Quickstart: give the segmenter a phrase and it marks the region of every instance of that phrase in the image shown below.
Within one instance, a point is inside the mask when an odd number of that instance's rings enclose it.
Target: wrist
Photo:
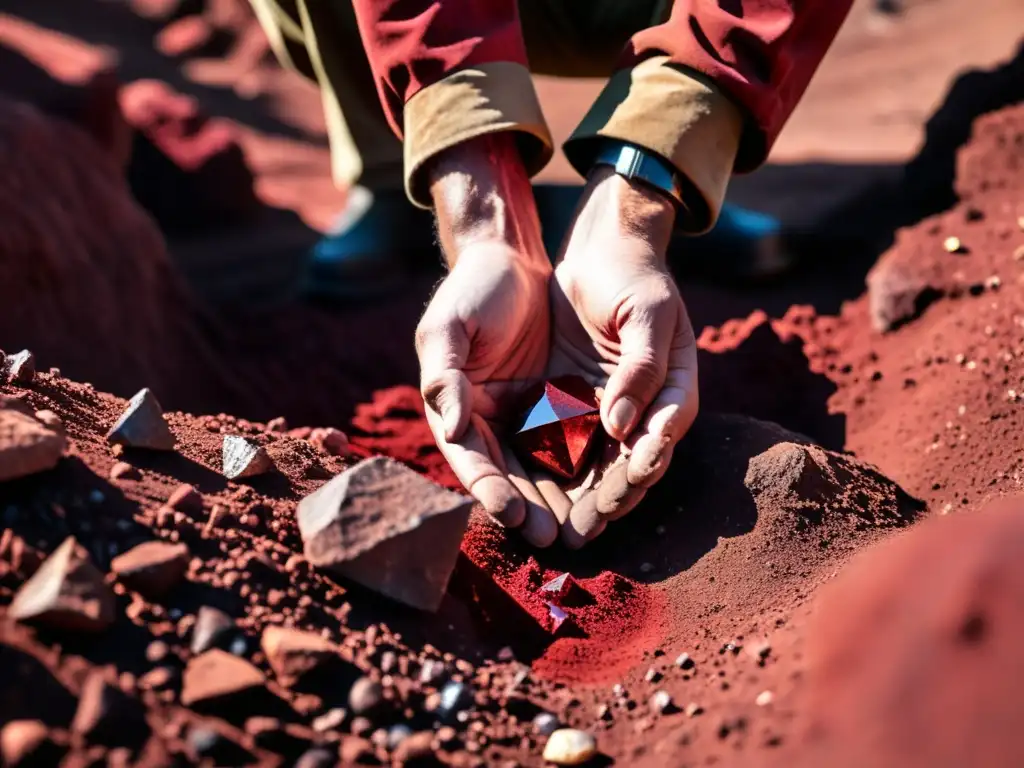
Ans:
[[[500,243],[508,246],[520,258],[530,261],[541,259],[546,260],[540,234],[540,225],[529,177],[511,133],[497,133],[474,138],[456,145],[438,155],[428,170],[431,195],[434,205],[440,243],[449,266],[453,266],[463,253],[480,251],[475,246],[490,243]]]
[[[677,209],[674,201],[641,181],[625,178],[609,166],[597,166],[589,174],[580,209],[573,227],[573,233],[586,232],[591,240],[607,244],[615,243],[613,247],[567,249],[566,257],[574,253],[585,259],[603,256],[611,258],[646,261],[663,266],[674,226]]]

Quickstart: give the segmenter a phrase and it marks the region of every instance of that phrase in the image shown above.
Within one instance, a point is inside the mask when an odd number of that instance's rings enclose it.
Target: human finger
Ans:
[[[431,409],[427,409],[426,418],[439,448],[459,480],[471,495],[501,524],[510,528],[518,528],[526,519],[526,507],[524,501],[496,461],[495,456],[500,455],[494,448],[495,441],[489,439],[490,429],[483,420],[476,416],[471,416],[469,424],[458,441],[447,441],[445,434],[445,427],[440,414]]]
[[[676,311],[669,298],[664,300],[660,298],[652,303],[639,303],[630,309],[618,330],[620,348],[618,360],[609,378],[601,405],[602,422],[609,435],[623,442],[638,424],[643,414],[663,386],[668,367],[675,317],[666,313]]]
[[[598,513],[603,521],[612,521],[617,520],[632,511],[639,503],[646,493],[646,487],[631,484],[628,479],[628,461],[621,461],[606,472],[599,486],[593,492],[596,496],[595,506]]]
[[[550,546],[558,536],[558,523],[543,495],[533,483],[519,460],[506,445],[501,445],[508,478],[524,499],[526,507],[526,518],[520,530],[524,538],[533,545],[542,548]]]
[[[436,310],[436,297],[416,329],[415,344],[420,367],[420,389],[428,412],[432,411],[440,416],[446,441],[457,441],[468,427],[472,410],[472,393],[469,380],[463,371],[470,353],[470,340],[461,321],[448,313],[444,308]]]
[[[630,484],[649,488],[663,476],[669,465],[675,446],[693,424],[699,409],[699,398],[696,349],[695,343],[687,343],[687,337],[692,338],[692,330],[688,333],[683,329],[678,343],[673,344],[671,365],[663,388],[649,408],[640,428],[630,441],[631,450],[627,477]]]

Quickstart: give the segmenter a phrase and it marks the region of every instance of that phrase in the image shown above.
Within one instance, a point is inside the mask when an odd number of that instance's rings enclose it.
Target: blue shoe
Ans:
[[[432,215],[411,205],[401,190],[374,193],[364,187],[356,186],[349,190],[345,209],[324,236],[313,248],[298,288],[301,297],[321,300],[351,302],[378,298],[398,291],[418,266],[437,264],[438,252],[435,242]]]
[[[711,231],[699,237],[686,237],[684,242],[673,241],[673,248],[682,248],[685,272],[687,263],[692,263],[696,271],[713,276],[746,280],[763,280],[778,276],[790,270],[795,265],[795,255],[785,244],[785,234],[780,220],[771,215],[744,208],[727,202],[723,206],[715,226]]]

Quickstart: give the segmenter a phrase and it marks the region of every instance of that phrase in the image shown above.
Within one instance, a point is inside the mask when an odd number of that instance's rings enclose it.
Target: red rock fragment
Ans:
[[[180,511],[197,511],[202,508],[203,500],[202,495],[192,486],[188,484],[182,484],[176,488],[166,502],[166,506],[172,509]]]
[[[187,571],[191,555],[189,548],[185,543],[172,543],[161,541],[143,542],[112,560],[111,569],[126,586],[149,598],[160,598],[175,587],[183,578]]]
[[[206,704],[212,704],[264,686],[266,681],[262,672],[247,661],[220,649],[215,648],[191,660],[185,668],[181,696],[182,704],[189,707]]]
[[[309,439],[312,444],[322,450],[329,455],[343,457],[347,455],[349,451],[349,443],[347,435],[340,430],[331,427],[314,429],[310,435]]]
[[[230,435],[224,437],[222,449],[222,473],[229,479],[241,479],[261,475],[271,470],[273,466],[271,459],[263,447],[243,437]]]
[[[87,552],[70,536],[50,556],[16,594],[8,610],[8,617],[18,621],[48,626],[57,629],[87,632],[102,632],[115,621],[115,599],[102,574],[92,563]]]
[[[148,730],[140,703],[117,687],[106,681],[99,670],[94,670],[86,679],[71,727],[72,732],[82,736],[92,743],[115,745],[143,741]]]
[[[141,478],[141,473],[133,466],[125,462],[118,462],[111,468],[110,475],[110,480],[117,480],[124,479],[129,480],[135,480]]]
[[[141,448],[155,450],[172,450],[175,445],[175,439],[164,418],[163,410],[155,396],[147,387],[135,394],[124,411],[107,435],[108,442],[115,445],[122,445],[129,448]]]
[[[31,766],[56,765],[65,750],[57,746],[51,739],[48,728],[43,722],[36,720],[10,720],[0,730],[0,764],[8,768],[31,768]]]
[[[421,731],[410,735],[403,739],[393,753],[393,765],[397,768],[412,768],[416,766],[438,766],[442,765],[433,747],[434,737],[433,731]]]
[[[278,626],[267,626],[261,637],[261,647],[274,673],[283,685],[290,686],[306,675],[339,658],[337,646],[316,633]]]
[[[11,407],[1,407],[0,412],[0,482],[15,479],[51,469],[58,463],[64,451],[65,445],[64,437],[41,424],[33,417]]]
[[[512,439],[519,455],[534,464],[565,478],[575,477],[582,468],[600,430],[599,406],[593,388],[579,376],[563,376],[545,382],[530,392],[524,399],[527,404],[523,418]]]
[[[178,57],[201,48],[210,40],[213,34],[213,29],[207,20],[201,16],[195,15],[185,17],[173,22],[162,29],[154,38],[154,43],[157,50],[164,55],[170,57]]]
[[[473,500],[442,488],[404,466],[387,458],[377,457],[365,460],[347,470],[301,501],[298,508],[298,522],[307,560],[314,566],[329,569],[393,599],[424,610],[437,611],[458,557],[460,544],[468,522]]]

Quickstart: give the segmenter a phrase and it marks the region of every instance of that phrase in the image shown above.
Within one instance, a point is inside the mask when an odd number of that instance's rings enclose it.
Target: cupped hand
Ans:
[[[549,358],[550,330],[549,285],[552,269],[542,244],[539,223],[530,183],[510,136],[496,136],[470,141],[441,155],[431,173],[440,240],[450,271],[433,296],[416,331],[416,347],[421,369],[421,388],[429,424],[437,444],[462,484],[501,525],[520,529],[525,539],[538,546],[548,546],[558,538],[558,522],[547,504],[537,503],[536,490],[518,460],[498,438],[498,422],[505,420],[516,383],[540,377]]]
[[[553,505],[565,545],[575,549],[600,534],[608,523],[629,513],[666,471],[677,443],[693,423],[698,409],[697,362],[694,333],[685,307],[664,259],[674,223],[674,209],[668,199],[616,174],[610,169],[597,169],[590,178],[551,281],[553,331],[548,376],[572,374],[584,377],[599,391],[601,420],[608,438],[595,449],[594,461],[583,475],[561,486],[565,499]]]

